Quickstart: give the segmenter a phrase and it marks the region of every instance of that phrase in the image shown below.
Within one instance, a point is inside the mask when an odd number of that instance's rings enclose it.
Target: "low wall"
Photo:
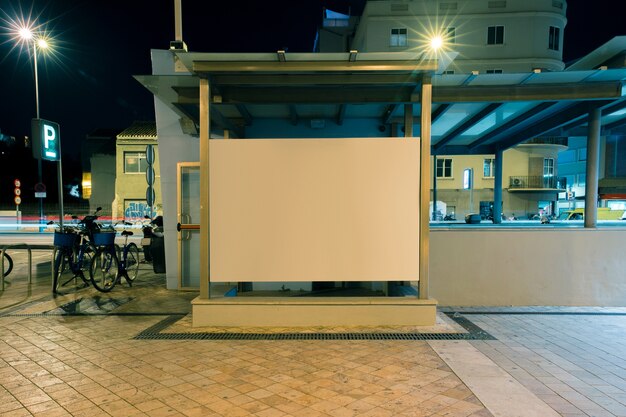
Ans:
[[[626,306],[626,229],[544,229],[452,230],[430,230],[430,297],[437,299],[442,306],[501,306],[534,305],[591,306]]]

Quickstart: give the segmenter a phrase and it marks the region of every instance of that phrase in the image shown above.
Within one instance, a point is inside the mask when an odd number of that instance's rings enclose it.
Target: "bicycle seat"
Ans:
[[[130,231],[125,230],[121,232],[121,235],[124,236],[132,236],[134,233],[131,231]]]

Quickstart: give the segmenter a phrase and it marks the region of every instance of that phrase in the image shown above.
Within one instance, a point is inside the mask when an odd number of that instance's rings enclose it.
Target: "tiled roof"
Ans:
[[[135,121],[131,126],[127,128],[117,135],[117,139],[142,139],[157,140],[157,136],[156,123],[152,121]]]

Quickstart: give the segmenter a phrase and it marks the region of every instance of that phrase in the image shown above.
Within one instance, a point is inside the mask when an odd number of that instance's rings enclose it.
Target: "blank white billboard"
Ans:
[[[418,279],[419,263],[419,141],[415,139],[383,138],[344,139],[290,139],[210,140],[210,270],[212,282],[271,281],[405,281]]]

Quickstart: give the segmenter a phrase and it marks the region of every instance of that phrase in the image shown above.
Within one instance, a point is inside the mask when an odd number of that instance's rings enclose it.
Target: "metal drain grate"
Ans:
[[[438,340],[495,340],[493,337],[486,334],[456,333],[270,333],[266,334],[258,333],[154,333],[142,332],[134,339],[145,340],[255,340],[334,340],[345,340],[349,341],[360,340],[410,340],[415,341]]]
[[[465,333],[337,333],[230,333],[216,332],[194,333],[162,333],[162,331],[180,319],[180,317],[174,316],[168,317],[138,334],[134,339],[143,340],[395,340],[411,340],[415,341],[438,340],[495,340],[495,338],[467,319],[455,313],[445,313],[452,319],[469,332]]]

